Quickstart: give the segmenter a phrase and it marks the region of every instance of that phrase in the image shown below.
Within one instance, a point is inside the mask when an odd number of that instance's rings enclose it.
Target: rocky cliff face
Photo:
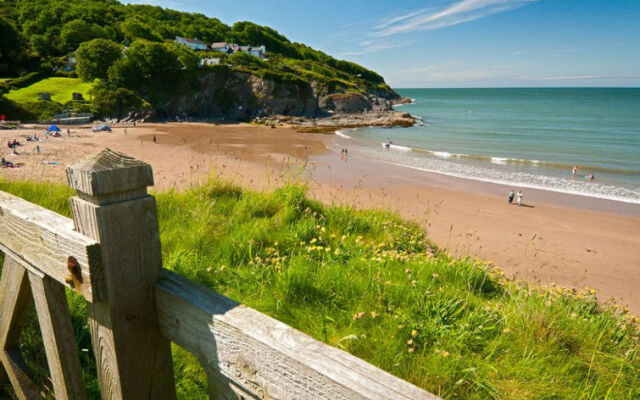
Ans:
[[[392,100],[399,98],[395,92],[375,93],[322,93],[316,89],[313,82],[293,81],[280,82],[263,78],[249,73],[220,70],[202,75],[198,83],[199,89],[179,97],[175,102],[160,110],[159,115],[170,116],[178,114],[204,119],[245,120],[276,115],[285,115],[311,118],[328,116],[334,114],[347,114],[374,111],[391,111]]]

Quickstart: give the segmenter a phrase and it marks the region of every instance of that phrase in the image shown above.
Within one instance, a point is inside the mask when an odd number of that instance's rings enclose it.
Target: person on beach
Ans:
[[[154,144],[157,143],[157,139],[155,133],[153,136],[153,140]]]
[[[124,134],[127,135],[128,135],[126,126],[124,129]]]
[[[515,194],[513,189],[511,189],[508,196],[508,201],[510,204],[513,203],[514,198]]]
[[[594,180],[594,176],[593,174],[589,174],[587,177],[587,179],[590,181],[588,182],[592,182]]]
[[[38,146],[37,144],[35,149],[37,154],[41,153],[40,152],[40,149],[39,144]]]
[[[523,194],[521,190],[519,190],[517,194],[517,202],[518,206],[522,206],[522,202]]]
[[[572,170],[572,179],[576,178],[575,177],[578,172],[578,167],[576,166],[574,166]]]

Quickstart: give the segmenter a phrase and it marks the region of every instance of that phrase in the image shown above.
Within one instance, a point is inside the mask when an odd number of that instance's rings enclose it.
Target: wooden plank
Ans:
[[[40,397],[39,390],[29,377],[27,368],[18,350],[18,341],[32,303],[31,293],[27,278],[25,269],[9,256],[5,255],[0,284],[0,360],[16,394],[19,399],[35,399]]]
[[[81,366],[69,310],[64,287],[48,276],[40,277],[30,272],[29,277],[34,301],[38,317],[50,373],[54,388],[56,400],[77,399],[86,399],[86,392],[84,386]]]
[[[91,303],[105,298],[102,275],[100,246],[97,242],[86,237],[74,230],[73,221],[56,213],[4,192],[0,191],[0,249],[10,254],[24,265],[30,265],[32,269],[37,269],[84,296]],[[69,275],[68,262],[70,256],[76,259],[80,268],[80,280],[76,280],[72,286],[65,281]]]
[[[209,383],[225,383],[216,374],[232,382],[236,386],[258,398],[291,399],[367,399],[371,400],[404,399],[438,399],[438,397],[375,367],[345,352],[322,343],[276,320],[193,283],[166,270],[156,285],[156,300],[161,330],[168,338],[196,356],[214,379]],[[236,399],[229,394],[238,391],[233,387],[215,389],[212,394],[224,393],[230,399]]]
[[[21,355],[17,349],[8,350],[0,351],[0,359],[8,375],[15,393],[19,400],[32,400],[41,399],[42,397],[39,389],[31,379],[28,374],[26,365]]]
[[[25,269],[18,264],[15,260],[10,257],[5,255],[0,284],[0,350],[4,350],[17,348],[19,336],[23,326],[26,320],[27,314],[32,304],[32,300],[30,288],[27,278]]]
[[[78,231],[98,241],[101,245],[104,278],[109,300],[88,305],[88,317],[103,399],[175,399],[175,389],[171,356],[170,342],[160,334],[156,315],[153,286],[161,271],[162,263],[155,199],[146,193],[146,185],[150,184],[150,166],[106,149],[94,156],[70,166],[67,171],[70,185],[78,190],[78,196],[71,201],[74,222]]]
[[[211,371],[207,373],[209,394],[209,398],[212,400],[260,400],[261,398],[244,390],[232,381],[220,375],[215,371]]]

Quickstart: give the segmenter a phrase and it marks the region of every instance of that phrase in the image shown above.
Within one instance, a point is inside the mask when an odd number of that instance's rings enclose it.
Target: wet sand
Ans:
[[[507,187],[408,169],[361,158],[353,153],[345,163],[334,149],[331,135],[301,133],[290,127],[267,128],[248,125],[166,124],[144,124],[137,127],[115,128],[113,133],[94,133],[87,129],[70,128],[77,133],[70,137],[52,138],[41,144],[41,155],[34,154],[35,143],[30,142],[17,150],[24,155],[10,156],[6,141],[15,137],[25,144],[22,134],[38,132],[40,137],[42,130],[0,131],[0,142],[5,144],[2,153],[8,160],[25,162],[25,166],[17,169],[0,169],[0,176],[6,179],[27,179],[64,182],[64,164],[108,147],[148,162],[153,166],[157,190],[180,189],[200,183],[212,176],[230,179],[241,185],[255,190],[268,189],[292,180],[307,182],[312,196],[326,203],[349,204],[356,207],[390,209],[421,224],[435,243],[458,256],[468,255],[493,261],[510,275],[530,280],[579,288],[588,286],[597,290],[602,300],[615,296],[620,303],[628,305],[637,315],[640,311],[640,205],[524,188],[526,208],[509,205],[506,200]],[[44,161],[59,161],[60,165],[41,164]]]

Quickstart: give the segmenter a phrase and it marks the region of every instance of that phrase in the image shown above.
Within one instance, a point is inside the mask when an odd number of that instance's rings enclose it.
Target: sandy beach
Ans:
[[[509,275],[532,281],[578,288],[595,288],[603,301],[613,296],[637,315],[640,311],[640,205],[531,189],[525,189],[525,207],[510,206],[506,200],[507,187],[408,169],[366,159],[353,154],[344,162],[333,144],[333,134],[302,133],[291,127],[270,127],[247,125],[149,124],[115,127],[112,133],[93,133],[90,128],[70,127],[71,136],[64,127],[62,137],[38,142],[41,152],[37,155],[34,142],[26,142],[23,135],[36,133],[44,138],[44,127],[0,131],[0,140],[3,144],[2,156],[15,163],[25,163],[21,168],[1,168],[0,177],[4,179],[64,182],[65,164],[107,147],[146,161],[154,167],[155,190],[180,189],[200,183],[212,176],[232,180],[242,186],[256,190],[268,189],[290,181],[307,181],[312,196],[326,203],[347,204],[362,208],[381,208],[390,209],[422,225],[435,244],[460,257],[468,255],[492,261]],[[12,155],[5,142],[15,138],[24,145],[18,148],[19,155]]]

